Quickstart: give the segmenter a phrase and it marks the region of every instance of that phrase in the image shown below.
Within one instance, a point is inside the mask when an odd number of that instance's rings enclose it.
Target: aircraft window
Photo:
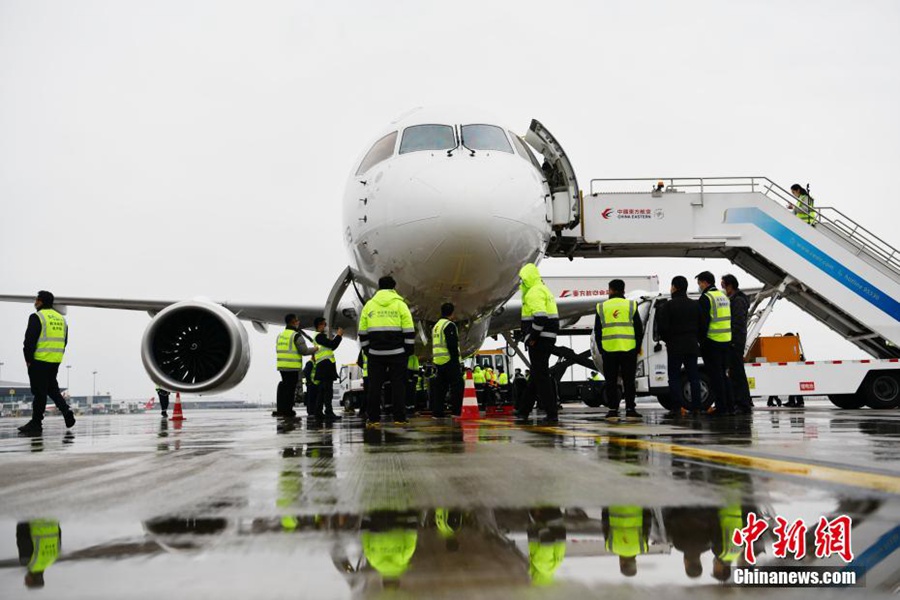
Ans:
[[[471,150],[498,151],[514,153],[505,134],[501,128],[489,125],[464,125],[462,128],[462,140],[464,145]]]
[[[393,132],[378,140],[364,157],[356,173],[357,176],[361,175],[377,164],[392,156],[396,142],[397,132]]]
[[[437,150],[450,150],[457,145],[452,127],[445,125],[418,125],[405,128],[398,154],[420,151]]]
[[[521,138],[512,132],[508,132],[518,153],[524,158],[532,163],[534,167],[540,171],[540,165],[531,150]]]

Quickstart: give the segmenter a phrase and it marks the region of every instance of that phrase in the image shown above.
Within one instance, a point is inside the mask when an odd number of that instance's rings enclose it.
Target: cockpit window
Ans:
[[[397,132],[393,132],[378,140],[364,157],[356,173],[357,176],[361,175],[377,164],[391,157],[393,153],[396,142]]]
[[[502,129],[498,127],[490,125],[462,125],[462,142],[464,146],[472,150],[495,151],[500,151],[512,154],[513,152],[512,148]]]
[[[405,129],[403,135],[400,147],[399,154],[419,151],[438,150],[451,150],[457,145],[452,127],[447,125],[428,125],[412,126]]]
[[[518,153],[525,159],[530,161],[534,167],[540,171],[540,166],[536,158],[531,150],[521,138],[512,132],[508,132]]]

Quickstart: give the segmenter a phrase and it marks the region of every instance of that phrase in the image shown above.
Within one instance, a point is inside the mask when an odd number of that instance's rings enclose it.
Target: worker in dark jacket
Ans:
[[[749,386],[744,365],[744,359],[747,337],[747,327],[750,304],[748,296],[739,289],[738,281],[734,275],[728,274],[721,277],[721,287],[729,298],[731,309],[731,328],[732,338],[728,356],[728,366],[729,378],[735,405],[736,412],[748,414],[752,411],[752,406]]]
[[[711,272],[703,271],[696,276],[701,295],[699,299],[703,321],[703,334],[700,341],[701,353],[708,376],[715,403],[715,409],[709,409],[709,415],[722,415],[733,414],[734,410],[730,385],[727,380],[727,364],[731,343],[731,306],[728,297],[715,287],[715,277]]]
[[[343,329],[339,327],[336,334],[333,338],[329,338],[325,330],[327,323],[323,317],[319,317],[314,320],[314,326],[317,333],[315,337],[317,348],[314,359],[316,364],[315,369],[315,378],[318,383],[314,401],[307,406],[309,415],[320,422],[324,420],[332,421],[341,420],[340,416],[335,414],[333,410],[333,384],[337,377],[336,363],[334,352],[342,342]]]
[[[75,417],[60,390],[57,380],[58,371],[64,355],[68,340],[68,326],[64,316],[53,309],[54,295],[46,290],[37,293],[34,303],[36,312],[30,315],[24,339],[23,352],[28,371],[31,390],[33,397],[33,410],[31,420],[18,429],[24,435],[35,435],[41,433],[43,416],[46,409],[47,396],[51,398],[63,416],[67,428],[71,428],[75,423]]]
[[[684,276],[675,276],[671,284],[671,299],[658,308],[656,320],[660,336],[666,347],[668,364],[667,368],[671,408],[673,412],[689,410],[697,416],[702,409],[701,387],[698,367],[699,341],[703,331],[703,322],[700,304],[687,296],[688,281]],[[682,366],[686,372],[690,386],[690,402],[685,402],[681,376]]]
[[[625,298],[625,282],[619,278],[609,282],[609,298],[597,304],[594,328],[597,348],[601,350],[608,405],[610,409],[606,416],[609,419],[618,418],[619,402],[618,377],[622,377],[626,407],[626,418],[640,420],[641,416],[636,410],[635,399],[636,395],[635,384],[636,366],[639,342],[643,337],[643,324],[639,315],[636,302]]]
[[[459,336],[457,326],[453,320],[454,314],[454,305],[448,302],[441,305],[441,318],[435,325],[432,332],[433,359],[437,372],[437,376],[434,389],[431,398],[432,404],[431,408],[434,418],[441,418],[445,416],[445,403],[448,390],[450,393],[449,402],[451,413],[458,416],[461,412],[463,396],[463,381],[461,377],[459,349]]]

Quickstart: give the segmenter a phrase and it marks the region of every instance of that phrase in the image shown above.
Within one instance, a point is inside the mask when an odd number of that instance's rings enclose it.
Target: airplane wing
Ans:
[[[264,329],[263,324],[284,325],[284,314],[293,312],[297,314],[304,328],[311,328],[313,319],[324,315],[325,310],[323,306],[315,306],[260,304],[210,300],[221,305],[243,320],[251,321],[257,329]],[[55,307],[62,308],[72,306],[111,309],[145,311],[152,316],[168,306],[180,302],[176,300],[120,299],[112,298],[95,298],[56,296]],[[0,295],[0,301],[30,303],[34,302],[34,294],[30,295]],[[355,321],[338,312],[337,322],[333,325],[344,327],[355,327]]]

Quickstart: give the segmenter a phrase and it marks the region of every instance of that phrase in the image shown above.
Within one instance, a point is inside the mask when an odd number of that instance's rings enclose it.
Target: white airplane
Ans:
[[[560,229],[573,226],[579,219],[580,197],[573,170],[561,147],[540,123],[534,120],[523,139],[492,117],[470,108],[415,109],[390,124],[365,151],[347,181],[343,207],[343,229],[349,264],[337,281],[324,306],[267,305],[218,302],[204,298],[174,301],[56,297],[57,309],[78,306],[148,311],[153,318],[144,333],[141,351],[145,370],[156,384],[169,390],[193,393],[226,391],[243,380],[251,362],[247,333],[240,320],[249,320],[258,331],[266,333],[268,324],[283,325],[284,314],[294,311],[305,325],[324,315],[332,327],[343,327],[347,336],[354,337],[362,304],[376,292],[378,278],[391,273],[397,283],[397,291],[406,298],[417,325],[419,356],[429,357],[430,332],[443,302],[453,301],[460,326],[461,352],[465,355],[477,350],[487,336],[511,331],[519,326],[520,301],[511,299],[518,288],[518,271],[527,262],[539,262]],[[593,310],[598,297],[557,299],[561,321],[572,321]],[[33,296],[0,295],[2,301],[32,302]],[[546,159],[543,167],[533,153],[532,147]]]

